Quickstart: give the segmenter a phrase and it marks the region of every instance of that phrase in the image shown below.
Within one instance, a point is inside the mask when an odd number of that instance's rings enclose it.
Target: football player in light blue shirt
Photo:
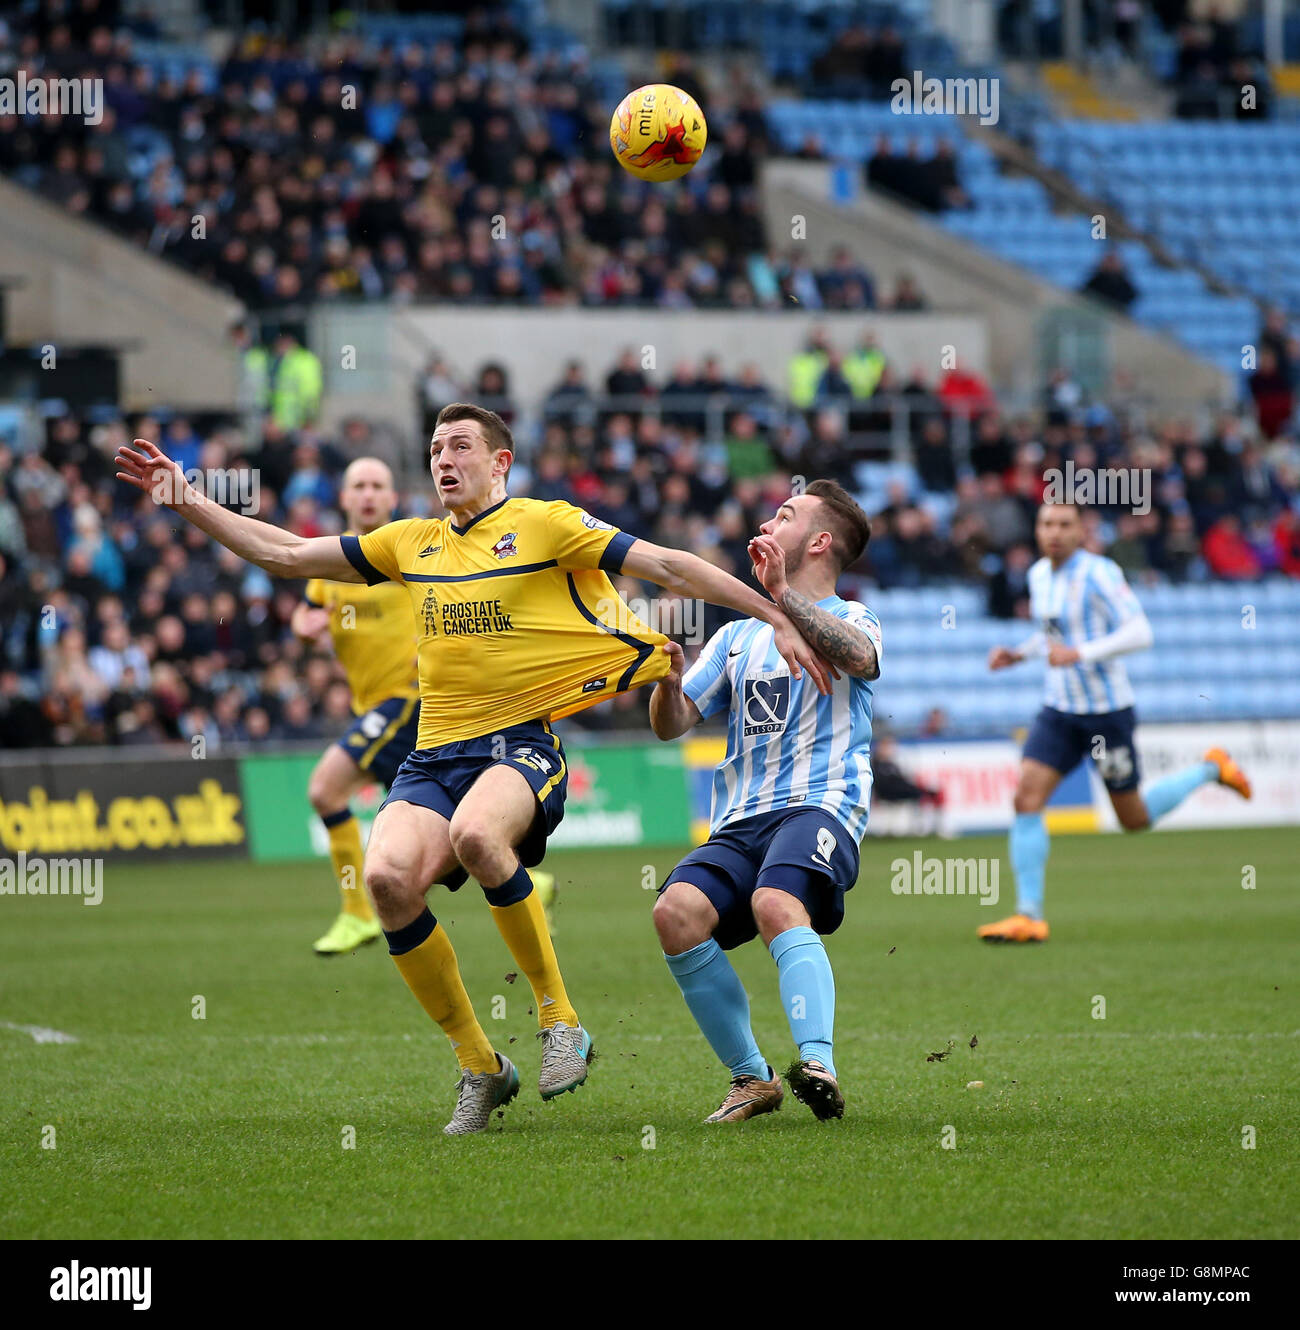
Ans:
[[[1061,780],[1086,756],[1094,758],[1121,826],[1130,831],[1148,828],[1203,784],[1214,780],[1250,799],[1250,786],[1243,772],[1222,748],[1210,748],[1199,763],[1167,776],[1140,793],[1133,692],[1120,656],[1152,645],[1152,629],[1117,563],[1082,548],[1084,529],[1078,508],[1069,504],[1044,504],[1037,515],[1036,536],[1042,556],[1029,570],[1030,608],[1039,630],[1014,650],[1000,645],[990,653],[989,668],[996,671],[1034,656],[1045,656],[1048,664],[1044,703],[1032,726],[1022,756],[1009,849],[1017,888],[1016,914],[980,928],[977,935],[990,942],[1044,942],[1050,935],[1042,907],[1049,839],[1042,809]]]
[[[673,668],[651,696],[650,720],[659,739],[676,739],[704,718],[727,709],[727,751],[714,779],[710,838],[671,872],[655,905],[654,922],[671,971],[696,1022],[731,1075],[731,1086],[709,1123],[738,1122],[781,1106],[783,1081],[760,1053],[751,1028],[748,997],[724,952],[761,934],[777,966],[781,998],[799,1055],[786,1074],[792,1091],[820,1120],[843,1116],[844,1104],[833,1058],[834,980],[822,938],[842,922],[844,894],[858,878],[858,846],[866,827],[871,781],[870,753],[872,682],[879,676],[880,622],[868,608],[834,594],[839,574],[859,558],[870,536],[869,521],[850,495],[834,482],[817,481],[785,503],[749,545],[759,581],[836,673],[830,696],[821,696],[808,679],[795,680],[774,646],[770,628],[754,618],[724,625],[683,678],[681,647],[667,644]]]

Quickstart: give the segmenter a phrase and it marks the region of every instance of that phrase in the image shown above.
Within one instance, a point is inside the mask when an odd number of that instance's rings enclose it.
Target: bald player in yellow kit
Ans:
[[[505,488],[515,443],[502,418],[474,404],[456,403],[440,411],[430,447],[431,474],[449,518],[396,521],[362,536],[304,538],[217,506],[187,484],[176,465],[148,440],[118,449],[116,474],[272,575],[372,583],[401,579],[416,611],[422,712],[417,747],[403,765],[373,826],[363,872],[395,963],[415,997],[448,1037],[462,1070],[449,1136],[486,1130],[493,1111],[519,1093],[519,1076],[510,1060],[495,1050],[473,1013],[449,938],[425,903],[429,886],[460,865],[479,881],[503,938],[536,996],[542,1046],[539,1091],[548,1100],[585,1082],[593,1046],[567,995],[541,906],[528,875],[561,817],[568,776],[563,749],[549,722],[667,674],[666,638],[637,621],[615,592],[609,576],[621,573],[737,610],[772,625],[775,644],[797,679],[806,667],[822,693],[830,692],[828,669],[782,611],[766,597],[692,554],[657,546],[616,530],[567,503],[508,498]]]
[[[308,784],[308,800],[328,831],[330,855],[341,896],[341,911],[329,930],[313,944],[317,955],[344,954],[378,938],[382,931],[365,891],[362,875],[363,853],[360,828],[349,804],[354,793],[375,779],[388,788],[415,743],[419,716],[419,687],[416,658],[416,624],[408,596],[400,586],[387,584],[371,587],[312,579],[290,622],[293,632],[304,642],[318,644],[328,637],[348,682],[355,721],[319,759]],[[375,458],[357,458],[346,468],[338,500],[350,533],[366,534],[391,521],[398,500],[388,465]]]

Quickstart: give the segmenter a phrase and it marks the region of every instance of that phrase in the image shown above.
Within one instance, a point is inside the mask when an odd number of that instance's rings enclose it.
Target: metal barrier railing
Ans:
[[[613,417],[652,418],[667,426],[686,425],[707,445],[726,444],[732,419],[744,413],[753,417],[761,435],[779,456],[779,440],[788,430],[799,448],[813,439],[813,422],[818,414],[828,410],[839,415],[844,427],[835,437],[851,460],[911,461],[915,434],[922,421],[942,416],[949,421],[949,438],[958,467],[969,459],[971,424],[968,414],[949,410],[938,396],[888,391],[864,398],[837,394],[818,397],[811,406],[799,407],[780,397],[755,398],[739,391],[654,394],[596,394],[546,399],[531,411],[523,411],[512,398],[470,394],[475,402],[510,418],[524,457],[532,453],[547,425],[556,423],[602,430]],[[437,408],[422,400],[426,432],[430,431]]]

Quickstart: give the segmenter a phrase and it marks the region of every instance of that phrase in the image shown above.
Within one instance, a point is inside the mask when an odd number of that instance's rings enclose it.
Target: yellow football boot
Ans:
[[[380,937],[383,931],[377,919],[362,920],[348,913],[340,913],[327,933],[317,940],[312,946],[317,955],[326,956],[350,953]]]

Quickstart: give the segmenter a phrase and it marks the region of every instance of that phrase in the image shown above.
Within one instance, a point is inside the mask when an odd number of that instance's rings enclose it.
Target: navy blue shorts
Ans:
[[[1128,708],[1110,713],[1072,714],[1044,706],[1034,719],[1022,756],[1044,763],[1064,775],[1069,773],[1085,757],[1093,757],[1108,791],[1119,793],[1137,788],[1140,778],[1139,764],[1134,739],[1136,720],[1134,709]]]
[[[387,787],[391,786],[403,762],[416,745],[420,710],[419,697],[409,698],[394,697],[385,700],[356,718],[337,743],[359,768],[372,774]]]
[[[712,935],[722,949],[731,949],[753,938],[759,933],[752,912],[752,896],[760,886],[784,890],[803,903],[817,934],[833,934],[844,918],[844,895],[856,882],[859,866],[859,845],[837,819],[819,808],[793,808],[761,814],[727,825],[686,856],[669,875],[660,892],[676,881],[684,881],[702,891],[720,916]]]
[[[506,728],[495,733],[411,752],[391,786],[385,803],[403,801],[430,809],[450,820],[459,804],[482,772],[497,764],[511,766],[525,776],[537,799],[538,810],[534,822],[516,850],[524,867],[534,867],[543,859],[547,838],[562,819],[567,789],[567,766],[560,741],[545,721],[535,721]],[[454,875],[465,881],[460,869]]]

